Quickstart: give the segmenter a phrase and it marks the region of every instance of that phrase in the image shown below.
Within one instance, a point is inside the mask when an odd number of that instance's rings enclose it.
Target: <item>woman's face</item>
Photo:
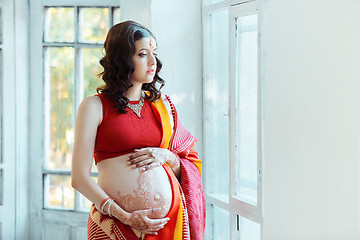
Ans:
[[[130,79],[133,84],[137,84],[150,83],[152,82],[155,75],[157,63],[155,58],[157,49],[156,42],[154,38],[150,37],[146,37],[139,40],[135,41],[135,47],[136,51],[132,58],[133,63],[135,68],[134,72],[131,74]]]

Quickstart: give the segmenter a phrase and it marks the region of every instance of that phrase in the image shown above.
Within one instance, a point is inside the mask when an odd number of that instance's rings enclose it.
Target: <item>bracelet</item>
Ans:
[[[109,205],[107,210],[109,217],[112,217],[111,212],[111,205],[113,201],[111,198],[111,202],[110,200]]]
[[[110,201],[113,199],[109,198],[108,198],[102,206],[101,209],[101,210],[102,213],[106,211],[104,211],[104,206]]]
[[[106,198],[103,200],[102,201],[100,205],[100,209],[102,209],[105,203],[108,199],[110,199],[110,197],[109,197],[107,198]]]

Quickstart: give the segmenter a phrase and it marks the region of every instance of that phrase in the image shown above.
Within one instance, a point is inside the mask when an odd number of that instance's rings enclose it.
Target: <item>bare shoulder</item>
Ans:
[[[96,96],[91,96],[84,98],[81,103],[79,107],[80,108],[90,108],[91,110],[95,110],[100,108],[100,109],[102,108],[102,104],[100,98]]]
[[[87,116],[88,117],[95,118],[99,120],[99,122],[101,121],[102,117],[102,104],[100,98],[96,96],[90,96],[85,98],[84,98],[81,103],[78,110],[78,114]]]

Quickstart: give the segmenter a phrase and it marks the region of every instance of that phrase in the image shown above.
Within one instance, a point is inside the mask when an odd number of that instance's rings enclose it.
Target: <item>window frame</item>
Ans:
[[[16,60],[13,54],[16,52],[15,45],[15,34],[13,27],[17,23],[15,20],[15,5],[10,1],[0,2],[1,19],[0,20],[1,28],[0,55],[0,75],[0,126],[0,151],[0,196],[0,239],[8,239],[15,238],[16,234],[16,207],[14,201],[17,197],[17,193],[14,189],[17,187],[16,180],[16,165],[19,160],[16,153],[16,142],[18,122],[16,116],[17,111],[16,106],[17,93],[16,89],[17,85],[16,82],[18,79],[15,74],[15,66]],[[11,81],[5,81],[5,79],[11,79]]]
[[[263,44],[261,35],[262,31],[262,22],[261,5],[258,0],[225,0],[212,4],[203,4],[203,73],[204,79],[203,83],[204,89],[209,77],[209,67],[211,67],[211,53],[210,16],[215,13],[227,10],[229,15],[228,27],[229,27],[229,86],[229,181],[229,202],[224,201],[211,194],[206,192],[206,197],[208,208],[209,209],[214,205],[230,212],[230,231],[231,239],[239,239],[240,233],[238,227],[240,217],[243,217],[259,224],[260,224],[260,235],[262,239],[263,213],[263,140],[262,134],[263,132],[263,125],[262,78],[262,54]],[[257,69],[258,74],[257,83],[258,84],[257,95],[258,104],[257,111],[257,185],[257,204],[253,205],[234,197],[235,193],[236,166],[237,156],[236,142],[237,110],[236,106],[237,98],[237,78],[236,74],[237,66],[237,54],[231,54],[237,51],[237,34],[236,30],[237,18],[256,14],[258,18],[257,29],[258,34],[257,39],[258,52],[257,53],[258,60]],[[212,214],[209,210],[207,224],[207,234],[212,233]],[[204,185],[206,187],[208,175],[206,169],[206,165],[207,159],[204,159],[205,168],[204,169]],[[210,111],[204,104],[203,111]],[[204,151],[206,151],[206,145],[204,145]],[[202,130],[205,134],[206,129]],[[211,235],[206,237],[210,239]]]
[[[109,17],[108,22],[111,27],[114,22],[114,10],[120,7],[119,5],[115,6],[99,6],[89,5],[91,6],[76,5],[66,6],[58,4],[55,6],[51,5],[43,5],[44,13],[47,8],[74,8],[74,42],[47,42],[45,38],[45,27],[43,24],[43,38],[42,42],[43,50],[43,66],[46,61],[47,56],[46,55],[47,48],[56,47],[69,47],[74,49],[74,86],[75,90],[74,95],[74,118],[78,108],[83,98],[84,88],[83,90],[84,81],[83,76],[81,76],[82,67],[81,63],[82,53],[80,49],[91,48],[101,49],[103,47],[103,43],[95,42],[97,43],[92,43],[80,42],[79,31],[79,26],[80,8],[105,8],[109,9]],[[45,147],[45,151],[43,167],[43,179],[44,185],[43,193],[44,197],[43,204],[43,208],[48,210],[73,211],[86,212],[88,211],[80,206],[81,194],[75,189],[74,202],[74,209],[65,209],[53,207],[49,207],[45,205],[46,199],[47,198],[46,189],[49,185],[47,178],[51,175],[67,176],[71,176],[71,170],[59,170],[47,168],[47,163],[50,159],[48,151],[48,141],[50,137],[49,128],[50,117],[48,111],[50,108],[49,104],[50,102],[50,87],[47,79],[48,77],[44,66],[44,92],[45,100],[44,102],[45,106],[44,113],[45,119],[44,130],[45,134],[44,139]],[[96,177],[98,176],[97,171],[92,171],[90,176]],[[75,118],[73,120],[75,123]],[[43,18],[45,18],[44,14]]]
[[[52,226],[58,226],[65,238],[68,234],[79,236],[86,231],[88,212],[83,212],[72,210],[66,210],[48,209],[44,208],[44,175],[49,174],[71,175],[70,171],[44,169],[44,165],[46,156],[45,131],[46,115],[45,117],[46,105],[45,106],[46,94],[44,60],[44,11],[45,7],[102,7],[111,8],[116,7],[120,8],[120,1],[116,0],[95,0],[91,1],[83,0],[44,0],[40,1],[29,1],[30,11],[30,24],[29,51],[30,72],[29,109],[29,166],[28,171],[30,172],[29,177],[30,182],[29,187],[29,210],[30,222],[37,222],[34,226],[29,229],[30,233],[30,239],[42,239],[52,233],[46,231],[48,224],[55,224]],[[46,46],[61,46],[66,45],[69,43],[53,43]],[[80,104],[80,99],[76,99],[76,106]],[[76,190],[75,194],[78,200],[79,193]],[[75,205],[79,204],[75,200]],[[86,43],[84,46],[89,47]]]

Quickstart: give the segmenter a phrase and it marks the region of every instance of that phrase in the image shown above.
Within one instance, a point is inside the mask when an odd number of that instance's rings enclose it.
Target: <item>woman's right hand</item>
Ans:
[[[157,231],[158,231],[164,227],[166,223],[170,220],[169,218],[155,219],[150,219],[148,216],[156,211],[160,211],[158,209],[138,210],[130,213],[127,212],[122,209],[116,204],[116,208],[112,212],[112,216],[116,217],[118,219],[123,223],[130,226],[130,227],[146,234],[150,234],[157,235]]]

